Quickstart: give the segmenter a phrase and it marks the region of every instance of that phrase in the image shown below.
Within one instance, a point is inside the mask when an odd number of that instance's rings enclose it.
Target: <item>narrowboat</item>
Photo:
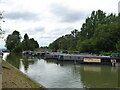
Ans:
[[[37,56],[43,56],[47,53],[45,52],[36,52],[37,54]]]
[[[35,51],[31,52],[31,55],[34,56],[44,56],[45,54],[45,52],[38,52]]]
[[[113,53],[112,52],[111,57],[114,57],[119,58],[119,59],[117,59],[113,62],[116,62],[116,66],[120,66],[120,57],[120,53]]]
[[[59,58],[59,54],[50,53],[46,53],[45,55],[45,59],[58,59]]]
[[[97,55],[87,54],[62,54],[64,55],[59,55],[58,61],[59,60],[70,61],[74,61],[83,62],[84,57],[95,57]]]
[[[23,51],[22,54],[27,55],[31,55],[32,51]]]
[[[112,53],[110,57],[113,57],[120,58],[120,53]],[[116,62],[120,63],[120,60],[118,59],[117,58]]]
[[[23,51],[22,53],[25,55],[38,56],[44,56],[46,52],[42,52],[30,51]]]
[[[115,65],[120,65],[120,53],[112,53],[112,55],[110,56],[99,56],[95,54],[68,54],[54,53],[48,53],[46,54],[45,55],[45,59],[56,59],[62,61],[71,61],[80,62],[82,64],[97,64],[108,65],[117,66]]]
[[[120,54],[120,53],[112,53],[112,55],[110,56],[104,56],[90,57],[84,57],[83,62],[85,64],[97,64],[110,65],[115,66],[120,64],[120,56],[119,58]]]

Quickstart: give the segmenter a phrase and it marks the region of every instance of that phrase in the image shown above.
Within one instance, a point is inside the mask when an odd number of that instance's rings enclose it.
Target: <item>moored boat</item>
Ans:
[[[102,64],[115,66],[119,66],[120,62],[120,56],[119,58],[120,54],[120,53],[115,53],[110,56],[104,56],[90,57],[85,57],[83,61],[84,64]]]
[[[62,60],[71,61],[77,61],[82,62],[85,56],[86,57],[93,57],[97,55],[87,54],[62,54],[64,55],[59,55],[59,56],[58,60]]]
[[[24,51],[21,53],[25,55],[38,56],[44,56],[46,52],[38,51],[40,52],[34,51]]]
[[[45,59],[58,59],[60,54],[50,53],[51,52],[45,54]]]

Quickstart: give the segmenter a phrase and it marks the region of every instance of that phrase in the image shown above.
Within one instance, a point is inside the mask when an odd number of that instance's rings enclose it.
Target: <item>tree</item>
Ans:
[[[27,34],[27,32],[24,36],[24,40],[29,40],[29,38]]]
[[[3,12],[0,12],[0,38],[4,38],[3,37],[2,35],[6,32],[4,31],[3,31],[1,26],[2,22],[6,22],[3,20]]]
[[[71,31],[71,34],[68,34],[58,38],[49,45],[50,48],[56,50],[60,49],[67,50],[78,50],[82,52],[90,52],[94,53],[107,52],[114,52],[119,51],[120,43],[119,45],[120,37],[120,14],[117,16],[111,13],[112,14],[107,15],[101,10],[97,10],[99,11],[93,11],[90,16],[91,17],[86,18],[85,23],[83,23],[81,30],[81,31],[76,30]]]
[[[77,50],[81,52],[93,53],[94,51],[94,44],[92,43],[92,39],[90,39],[86,40],[82,41],[84,42],[78,41],[77,46]]]
[[[103,51],[108,52],[117,50],[116,49],[116,43],[118,42],[120,35],[120,26],[118,26],[119,24],[115,22],[114,23],[106,24],[102,24],[97,27],[95,31],[94,35],[93,39],[94,37],[94,41],[96,44],[95,43],[96,47],[94,47],[99,49],[99,51]]]
[[[23,47],[22,43],[19,43],[12,51],[12,52],[17,53],[19,53],[23,51]]]
[[[23,50],[34,50],[35,48],[39,48],[39,46],[38,42],[34,40],[34,38],[29,39],[29,37],[26,33],[24,36],[24,41],[23,39],[22,44]]]
[[[117,51],[119,54],[120,52],[120,40],[119,40],[116,45]]]
[[[20,43],[21,37],[19,32],[15,30],[12,34],[8,35],[6,42],[6,45],[4,45],[8,48],[7,49],[11,51]]]
[[[30,41],[33,45],[34,43],[35,48],[39,48],[39,46],[38,42],[33,39],[35,38],[31,38]]]
[[[98,24],[102,24],[106,22],[104,22],[106,15],[103,11],[99,10],[97,11],[96,12],[94,11],[92,12],[90,17],[88,17],[85,22],[86,23],[83,23],[81,30],[81,36],[82,40],[87,39],[89,39],[93,36],[95,28],[96,28]]]
[[[26,33],[24,36],[24,40],[22,42],[23,50],[33,50],[34,46],[30,43],[29,37]]]

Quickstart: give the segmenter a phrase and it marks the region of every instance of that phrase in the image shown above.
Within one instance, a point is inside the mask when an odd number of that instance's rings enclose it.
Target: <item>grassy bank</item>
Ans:
[[[7,62],[2,60],[2,70],[3,68],[2,73],[2,88],[36,88],[45,89],[43,86],[36,82],[31,79],[27,76],[21,72],[16,68]]]

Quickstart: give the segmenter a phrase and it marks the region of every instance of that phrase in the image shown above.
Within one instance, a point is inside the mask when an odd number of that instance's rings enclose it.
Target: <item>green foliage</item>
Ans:
[[[110,56],[112,52],[100,52],[100,55],[109,56]]]
[[[11,51],[20,43],[21,37],[19,32],[15,30],[12,34],[8,35],[6,42],[6,45],[7,49]]]
[[[120,40],[119,40],[116,45],[117,51],[119,54],[120,52]]]
[[[75,29],[76,30],[71,31],[71,34],[68,34],[57,39],[52,43],[49,45],[49,48],[55,50],[56,51],[61,49],[66,50],[76,50],[77,39],[78,37],[77,38],[79,31]]]
[[[6,22],[3,20],[3,12],[0,12],[0,38],[3,38],[3,34],[5,34],[5,31],[3,31],[1,26],[2,22]]]
[[[34,50],[35,48],[39,48],[39,46],[38,42],[34,40],[34,38],[29,39],[29,37],[26,33],[24,36],[24,40],[22,42],[22,46],[23,50]]]
[[[118,40],[119,40],[120,34],[120,30],[118,26],[118,23],[112,23],[108,24],[102,24],[98,26],[95,30],[96,30],[94,34],[94,35],[93,39],[94,37],[95,47],[98,48],[99,52],[100,51],[108,52],[116,50],[116,46],[115,46]]]
[[[24,40],[29,40],[29,38],[27,34],[24,35]]]
[[[93,11],[90,16],[90,17],[87,18],[83,24],[81,30],[79,31],[75,29],[76,30],[71,31],[71,34],[68,34],[57,39],[52,43],[49,46],[50,49],[59,50],[57,49],[69,50],[73,51],[76,50],[82,52],[96,53],[107,52],[116,52],[116,51],[120,52],[120,14],[117,16],[113,14],[107,15],[103,11],[99,10],[97,11]]]
[[[18,44],[12,51],[12,52],[19,53],[23,51],[23,48],[22,43]]]
[[[103,24],[104,23],[105,13],[103,11],[99,10],[95,12],[95,11],[92,12],[91,17],[88,17],[85,22],[86,23],[83,23],[81,30],[81,38],[82,40],[91,38],[93,36],[95,29],[96,28],[98,24]]]
[[[20,36],[19,32],[18,31],[14,31],[12,34],[8,35],[6,42],[6,46],[8,50],[13,51],[11,52],[19,53],[26,50],[34,50],[35,48],[39,48],[39,46],[38,42],[34,40],[34,38],[29,39],[29,36],[26,34],[25,33],[24,38],[22,42],[20,42],[21,37]]]
[[[31,38],[30,40],[31,44],[32,42],[35,48],[39,48],[39,46],[38,42],[33,39],[35,38]]]
[[[92,42],[92,40],[85,40],[82,42],[78,41],[77,46],[78,51],[83,52],[87,52],[91,53],[95,51],[92,50],[94,50],[94,46]]]

